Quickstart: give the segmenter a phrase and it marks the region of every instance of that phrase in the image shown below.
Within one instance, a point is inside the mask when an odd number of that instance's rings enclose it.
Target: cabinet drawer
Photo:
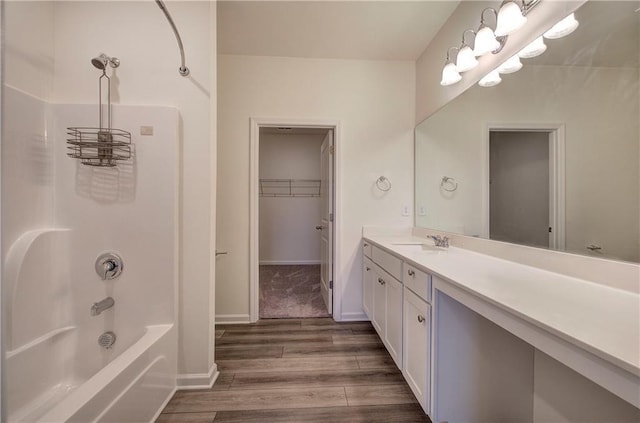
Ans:
[[[374,262],[399,281],[402,281],[402,261],[398,258],[377,247],[373,246],[372,249],[372,255],[371,257]]]
[[[362,249],[363,247],[363,255],[370,258],[372,257],[372,248],[371,244],[367,241],[364,241],[363,239]]]
[[[428,274],[405,262],[404,265],[404,271],[402,279],[404,285],[410,289],[421,298],[427,302],[431,302],[431,275]]]

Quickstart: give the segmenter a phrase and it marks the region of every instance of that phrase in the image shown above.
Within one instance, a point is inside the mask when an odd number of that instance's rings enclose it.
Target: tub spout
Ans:
[[[114,306],[115,302],[113,298],[112,297],[108,297],[96,303],[94,303],[91,307],[90,312],[91,316],[96,316],[100,314],[104,311]]]

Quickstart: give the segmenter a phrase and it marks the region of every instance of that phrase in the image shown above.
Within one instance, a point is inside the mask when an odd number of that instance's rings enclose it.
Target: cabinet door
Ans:
[[[384,339],[385,324],[386,316],[386,282],[380,272],[374,269],[372,277],[373,293],[373,310],[372,312],[373,316],[372,323],[379,335],[381,339]]]
[[[391,355],[400,370],[402,368],[403,324],[403,285],[398,281],[393,278],[386,279],[386,316],[385,343]]]
[[[373,284],[376,283],[375,273],[373,269],[372,261],[365,257],[363,267],[363,310],[371,321],[373,318],[372,312],[373,310]]]
[[[426,413],[430,414],[429,406],[430,398],[429,386],[430,372],[430,305],[405,287],[404,292],[404,363],[403,374],[408,384]]]

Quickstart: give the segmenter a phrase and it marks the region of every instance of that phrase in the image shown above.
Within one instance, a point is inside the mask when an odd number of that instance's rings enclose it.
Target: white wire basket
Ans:
[[[69,127],[67,130],[67,155],[72,158],[80,159],[82,164],[91,166],[104,167],[111,167],[116,166],[118,161],[123,160],[131,159],[131,133],[120,129],[111,129],[91,127]]]
[[[81,160],[81,164],[98,167],[115,167],[118,161],[131,159],[131,133],[120,129],[112,129],[111,108],[111,78],[106,74],[107,64],[114,68],[120,66],[120,61],[116,58],[107,56],[103,53],[99,57],[92,59],[92,64],[97,68],[102,70],[102,74],[98,79],[98,95],[99,127],[67,127],[67,156]],[[103,103],[103,85],[106,85],[106,98]]]

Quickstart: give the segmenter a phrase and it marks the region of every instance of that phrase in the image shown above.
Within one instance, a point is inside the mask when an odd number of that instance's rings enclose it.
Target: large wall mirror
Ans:
[[[640,103],[640,3],[635,1],[589,1],[574,13],[581,25],[565,38],[546,40],[547,51],[538,57],[522,60],[524,67],[516,73],[502,75],[502,84],[487,88],[475,85],[415,128],[416,226],[515,243],[635,262],[640,261]]]

